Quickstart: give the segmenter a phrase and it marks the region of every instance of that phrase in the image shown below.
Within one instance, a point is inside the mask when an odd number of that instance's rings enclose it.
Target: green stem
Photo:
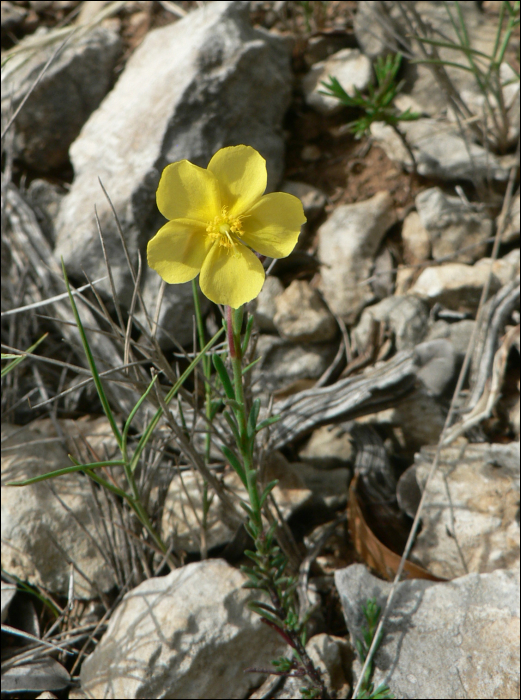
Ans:
[[[203,372],[205,379],[205,414],[208,421],[206,425],[210,425],[212,410],[211,401],[212,395],[210,382],[211,372],[211,360],[209,355],[205,354],[202,360]],[[197,328],[199,344],[201,351],[205,345],[205,337],[203,320],[197,287],[195,279],[192,282],[192,287]],[[208,497],[208,484],[206,480],[203,480],[202,507],[203,514],[202,521],[202,528],[205,534],[207,530],[207,517],[210,505]],[[210,463],[211,436],[211,431],[208,429],[205,436],[205,452],[204,457],[206,466]],[[206,546],[204,546],[202,553],[203,558],[207,558]]]
[[[233,373],[233,383],[235,399],[233,408],[238,426],[239,439],[237,446],[243,462],[252,516],[249,523],[256,532],[255,547],[260,559],[258,563],[265,581],[262,587],[269,595],[277,615],[281,622],[283,634],[291,640],[292,646],[311,682],[323,698],[330,698],[319,673],[315,668],[300,639],[299,633],[287,624],[288,606],[285,602],[285,593],[281,583],[276,581],[275,574],[281,563],[276,564],[275,559],[277,548],[273,548],[263,527],[256,471],[253,464],[255,429],[248,435],[248,412],[244,394],[242,364],[243,350],[241,343],[241,330],[243,314],[243,308],[234,311],[230,307],[226,307],[226,326],[230,357]]]
[[[228,306],[226,312],[227,333],[233,376],[234,389],[237,405],[235,409],[235,413],[239,428],[240,442],[238,446],[243,460],[243,464],[247,482],[248,493],[254,517],[254,522],[258,529],[262,527],[261,509],[257,483],[256,472],[253,466],[253,452],[254,436],[249,437],[247,430],[247,412],[243,386],[242,363],[242,350],[240,336],[242,321],[242,308],[234,311]]]

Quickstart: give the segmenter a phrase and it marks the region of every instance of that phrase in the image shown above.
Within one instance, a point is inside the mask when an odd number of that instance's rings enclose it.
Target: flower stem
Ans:
[[[209,355],[205,354],[202,360],[203,372],[205,379],[205,413],[209,427],[212,415],[212,394],[210,382],[211,374],[211,360]],[[208,496],[208,485],[207,481],[203,479],[202,508],[202,537],[201,556],[203,560],[207,558],[206,536],[207,528],[207,520],[210,504]],[[197,329],[199,344],[201,351],[205,346],[205,337],[203,321],[197,287],[195,280],[192,280],[192,288]],[[210,461],[211,439],[211,432],[208,426],[205,438],[205,464],[208,465]]]
[[[242,464],[246,478],[250,510],[249,531],[254,537],[256,553],[256,581],[262,581],[256,588],[263,590],[269,595],[273,608],[273,613],[280,621],[280,626],[269,620],[268,616],[263,619],[279,633],[289,643],[298,659],[302,672],[324,699],[330,697],[319,672],[314,666],[301,639],[298,621],[291,598],[291,587],[280,582],[285,563],[279,549],[273,542],[273,530],[266,532],[262,518],[261,499],[257,482],[257,472],[254,466],[253,459],[256,430],[254,425],[250,425],[249,414],[245,399],[242,368],[243,350],[241,343],[241,331],[243,315],[243,309],[233,310],[226,306],[226,323],[229,352],[233,373],[233,384],[235,399],[233,408],[238,428],[238,440],[237,447],[242,459]],[[257,611],[262,617],[262,613],[257,607]]]

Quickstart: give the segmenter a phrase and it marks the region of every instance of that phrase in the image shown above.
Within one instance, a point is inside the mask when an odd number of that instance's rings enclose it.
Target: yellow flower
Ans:
[[[203,293],[213,302],[237,308],[258,296],[264,282],[265,273],[261,262],[252,250],[269,257],[280,258],[288,256],[296,245],[301,226],[306,220],[300,199],[286,193],[273,193],[264,195],[267,181],[266,162],[253,147],[241,145],[221,149],[212,158],[206,170],[185,160],[170,164],[163,171],[156,195],[159,211],[169,220],[149,242],[147,251],[148,263],[167,283],[178,284],[193,280],[200,272],[200,286]]]

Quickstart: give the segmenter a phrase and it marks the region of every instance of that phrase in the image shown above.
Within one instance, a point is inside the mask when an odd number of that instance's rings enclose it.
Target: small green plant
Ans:
[[[215,366],[227,396],[228,407],[224,415],[235,437],[239,456],[226,447],[222,448],[224,454],[241,479],[248,492],[249,503],[240,502],[248,517],[245,526],[255,545],[255,550],[246,550],[245,554],[252,560],[253,565],[241,567],[248,577],[246,587],[265,592],[270,603],[258,600],[249,602],[249,607],[261,617],[264,623],[276,631],[293,650],[293,660],[282,657],[273,662],[274,670],[261,669],[263,672],[301,677],[308,684],[300,690],[304,698],[329,697],[320,673],[306,652],[306,620],[299,620],[296,604],[295,594],[297,579],[286,572],[288,560],[275,542],[277,522],[266,528],[263,510],[269,495],[278,481],[271,481],[260,493],[254,461],[255,438],[258,433],[279,418],[274,416],[258,423],[260,400],[255,398],[248,412],[244,394],[243,381],[244,374],[250,367],[243,368],[243,358],[251,331],[253,318],[246,326],[245,338],[241,340],[241,330],[243,319],[243,306],[235,311],[228,306],[225,323],[233,375],[233,382],[218,355],[213,356]],[[248,669],[256,672],[260,669]]]
[[[398,53],[393,56],[380,57],[376,60],[375,71],[377,86],[369,85],[365,96],[355,87],[353,96],[349,95],[340,84],[337,78],[329,75],[329,82],[321,82],[325,89],[320,93],[329,96],[336,97],[345,106],[363,110],[363,115],[347,124],[357,140],[368,132],[373,122],[382,121],[390,125],[396,132],[398,122],[415,120],[420,117],[420,113],[412,112],[409,108],[404,112],[400,112],[393,104],[395,98],[403,86],[403,81],[396,83],[396,77],[400,67],[402,55]],[[401,133],[397,132],[403,142],[404,138]]]
[[[362,627],[363,638],[355,640],[355,645],[359,655],[362,664],[365,662],[375,634],[381,612],[381,607],[376,603],[376,598],[372,598],[367,600],[366,604],[361,607],[368,626]],[[382,684],[375,690],[374,685],[371,679],[373,672],[373,663],[371,661],[366,670],[359,693],[356,697],[360,699],[377,700],[385,700],[394,698],[386,684]],[[378,647],[381,641],[382,635],[380,634],[375,651]]]

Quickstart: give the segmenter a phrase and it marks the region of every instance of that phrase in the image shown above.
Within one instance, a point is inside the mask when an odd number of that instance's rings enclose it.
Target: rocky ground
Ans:
[[[504,3],[364,2],[2,2],[2,351],[25,351],[48,332],[38,349],[2,378],[2,622],[6,624],[2,688],[14,697],[300,698],[300,680],[261,672],[287,650],[279,637],[245,606],[250,597],[241,568],[248,539],[237,504],[245,489],[219,448],[231,438],[220,412],[215,417],[209,463],[209,501],[198,465],[206,450],[202,376],[190,377],[172,410],[172,423],[160,423],[136,473],[142,500],[170,555],[161,556],[124,501],[79,472],[16,489],[3,484],[70,466],[69,453],[81,464],[118,459],[118,447],[97,396],[63,282],[61,258],[75,287],[87,286],[78,305],[111,406],[122,426],[157,368],[166,391],[188,365],[195,339],[192,284],[161,287],[159,276],[145,265],[147,242],[164,222],[155,206],[155,191],[164,165],[185,158],[203,167],[220,147],[243,143],[255,147],[267,160],[269,189],[299,196],[307,217],[295,251],[286,259],[265,262],[268,273],[262,293],[248,307],[254,316],[249,393],[261,399],[262,413],[282,416],[258,443],[260,480],[278,480],[269,509],[298,585],[300,614],[309,613],[308,653],[324,674],[331,697],[351,698],[362,667],[354,643],[363,636],[363,606],[371,597],[384,607],[415,517],[421,524],[388,612],[374,670],[374,683],[387,683],[394,697],[519,698],[519,26],[514,27],[497,68],[498,90],[478,84],[462,53],[449,46],[463,20],[473,59],[489,67],[500,20],[505,34],[509,16]],[[375,120],[359,140],[347,126],[363,114],[322,93],[322,82],[334,75],[349,94],[369,94],[380,56],[402,52],[393,115],[412,110],[418,118],[393,125]],[[152,399],[136,415],[129,438],[133,450],[156,409]],[[208,339],[221,327],[221,310],[201,297]],[[434,46],[449,67],[415,62]],[[103,472],[110,485],[125,488],[122,466]]]

